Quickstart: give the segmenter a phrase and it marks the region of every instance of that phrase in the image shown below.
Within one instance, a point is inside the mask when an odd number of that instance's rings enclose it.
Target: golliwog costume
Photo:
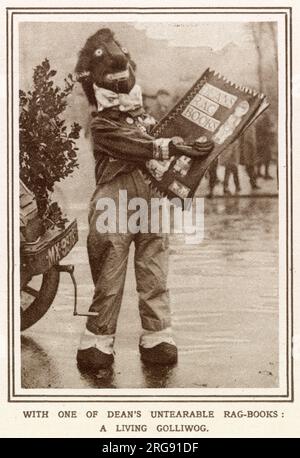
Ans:
[[[167,286],[168,258],[168,236],[162,233],[120,231],[101,233],[97,228],[97,220],[100,212],[97,206],[99,199],[108,197],[114,200],[117,210],[123,204],[119,199],[119,190],[126,190],[128,203],[132,198],[140,197],[148,202],[156,195],[146,182],[138,167],[140,163],[151,159],[164,160],[171,155],[182,154],[176,146],[182,139],[156,139],[147,133],[155,121],[143,111],[141,90],[135,82],[135,65],[126,49],[117,42],[109,29],[101,29],[90,37],[81,51],[75,71],[89,101],[96,109],[92,117],[91,125],[95,162],[96,188],[90,204],[89,219],[88,252],[91,271],[95,289],[90,311],[97,312],[97,316],[89,316],[81,340],[77,355],[77,361],[80,368],[95,370],[110,366],[114,360],[114,343],[118,317],[121,305],[128,260],[129,249],[132,242],[135,246],[134,264],[139,302],[139,309],[142,327],[139,347],[142,360],[147,363],[166,364],[174,364],[177,360],[177,348],[172,336],[169,297]],[[211,143],[195,145],[193,156],[202,155],[204,151],[210,152],[213,147]]]

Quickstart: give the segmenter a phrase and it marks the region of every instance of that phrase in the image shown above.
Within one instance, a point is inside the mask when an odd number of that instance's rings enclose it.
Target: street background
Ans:
[[[202,24],[179,25],[143,24],[23,23],[20,28],[20,87],[27,91],[30,87],[33,69],[47,56],[52,67],[58,70],[56,84],[62,84],[64,77],[74,70],[78,52],[88,36],[103,26],[111,27],[122,44],[128,48],[137,64],[138,78],[150,107],[157,102],[157,92],[162,88],[170,94],[170,103],[183,94],[207,67],[212,67],[237,83],[249,86],[266,93],[272,104],[269,111],[272,127],[272,151],[268,153],[270,179],[256,171],[255,188],[244,165],[235,160],[242,188],[238,193],[230,176],[228,192],[224,195],[224,164],[218,166],[212,198],[205,198],[205,241],[199,245],[186,245],[181,236],[171,236],[171,247],[169,285],[171,295],[175,338],[179,348],[179,362],[175,368],[146,368],[140,361],[138,351],[140,329],[133,265],[130,259],[116,342],[116,360],[113,370],[102,371],[95,377],[84,376],[76,368],[76,352],[85,319],[72,316],[73,290],[68,275],[62,274],[58,293],[52,306],[43,319],[21,335],[22,355],[22,387],[27,388],[162,388],[167,387],[190,388],[254,388],[278,386],[278,201],[276,132],[277,128],[277,84],[276,41],[273,28],[265,24],[250,23]],[[87,257],[86,246],[88,205],[94,186],[93,158],[88,129],[89,109],[80,85],[76,85],[69,102],[66,115],[69,122],[78,121],[83,127],[78,144],[79,170],[57,186],[54,197],[66,212],[69,218],[76,217],[79,225],[79,242],[64,261],[75,265],[80,311],[86,311],[90,304],[93,288]],[[209,182],[206,176],[198,191],[197,196],[208,196]]]

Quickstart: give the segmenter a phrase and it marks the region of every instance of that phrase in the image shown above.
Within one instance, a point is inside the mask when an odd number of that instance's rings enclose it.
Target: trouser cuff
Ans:
[[[81,350],[89,348],[94,347],[104,353],[109,354],[113,354],[114,350],[114,344],[115,336],[114,334],[110,335],[98,335],[94,334],[87,329],[85,329],[81,336],[79,347],[80,351]]]
[[[146,330],[144,329],[142,334],[140,337],[140,345],[144,348],[151,348],[164,342],[176,346],[176,344],[173,338],[172,333],[172,327],[168,327],[164,329],[159,331],[152,331]]]

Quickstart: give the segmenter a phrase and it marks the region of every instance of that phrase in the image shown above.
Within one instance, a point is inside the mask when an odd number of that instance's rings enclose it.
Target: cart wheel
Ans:
[[[41,319],[50,307],[56,295],[59,283],[59,271],[54,267],[42,275],[34,276],[31,281],[22,288],[21,293],[21,331],[27,329]]]

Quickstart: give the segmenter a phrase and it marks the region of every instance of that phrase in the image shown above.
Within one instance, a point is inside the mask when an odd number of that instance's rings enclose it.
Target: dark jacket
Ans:
[[[91,131],[93,142],[94,155],[96,163],[95,172],[97,184],[107,183],[115,178],[118,175],[122,173],[130,173],[141,163],[153,158],[155,138],[147,133],[147,122],[148,116],[142,113],[135,115],[126,112],[122,112],[115,108],[111,108],[95,114],[91,122]]]

